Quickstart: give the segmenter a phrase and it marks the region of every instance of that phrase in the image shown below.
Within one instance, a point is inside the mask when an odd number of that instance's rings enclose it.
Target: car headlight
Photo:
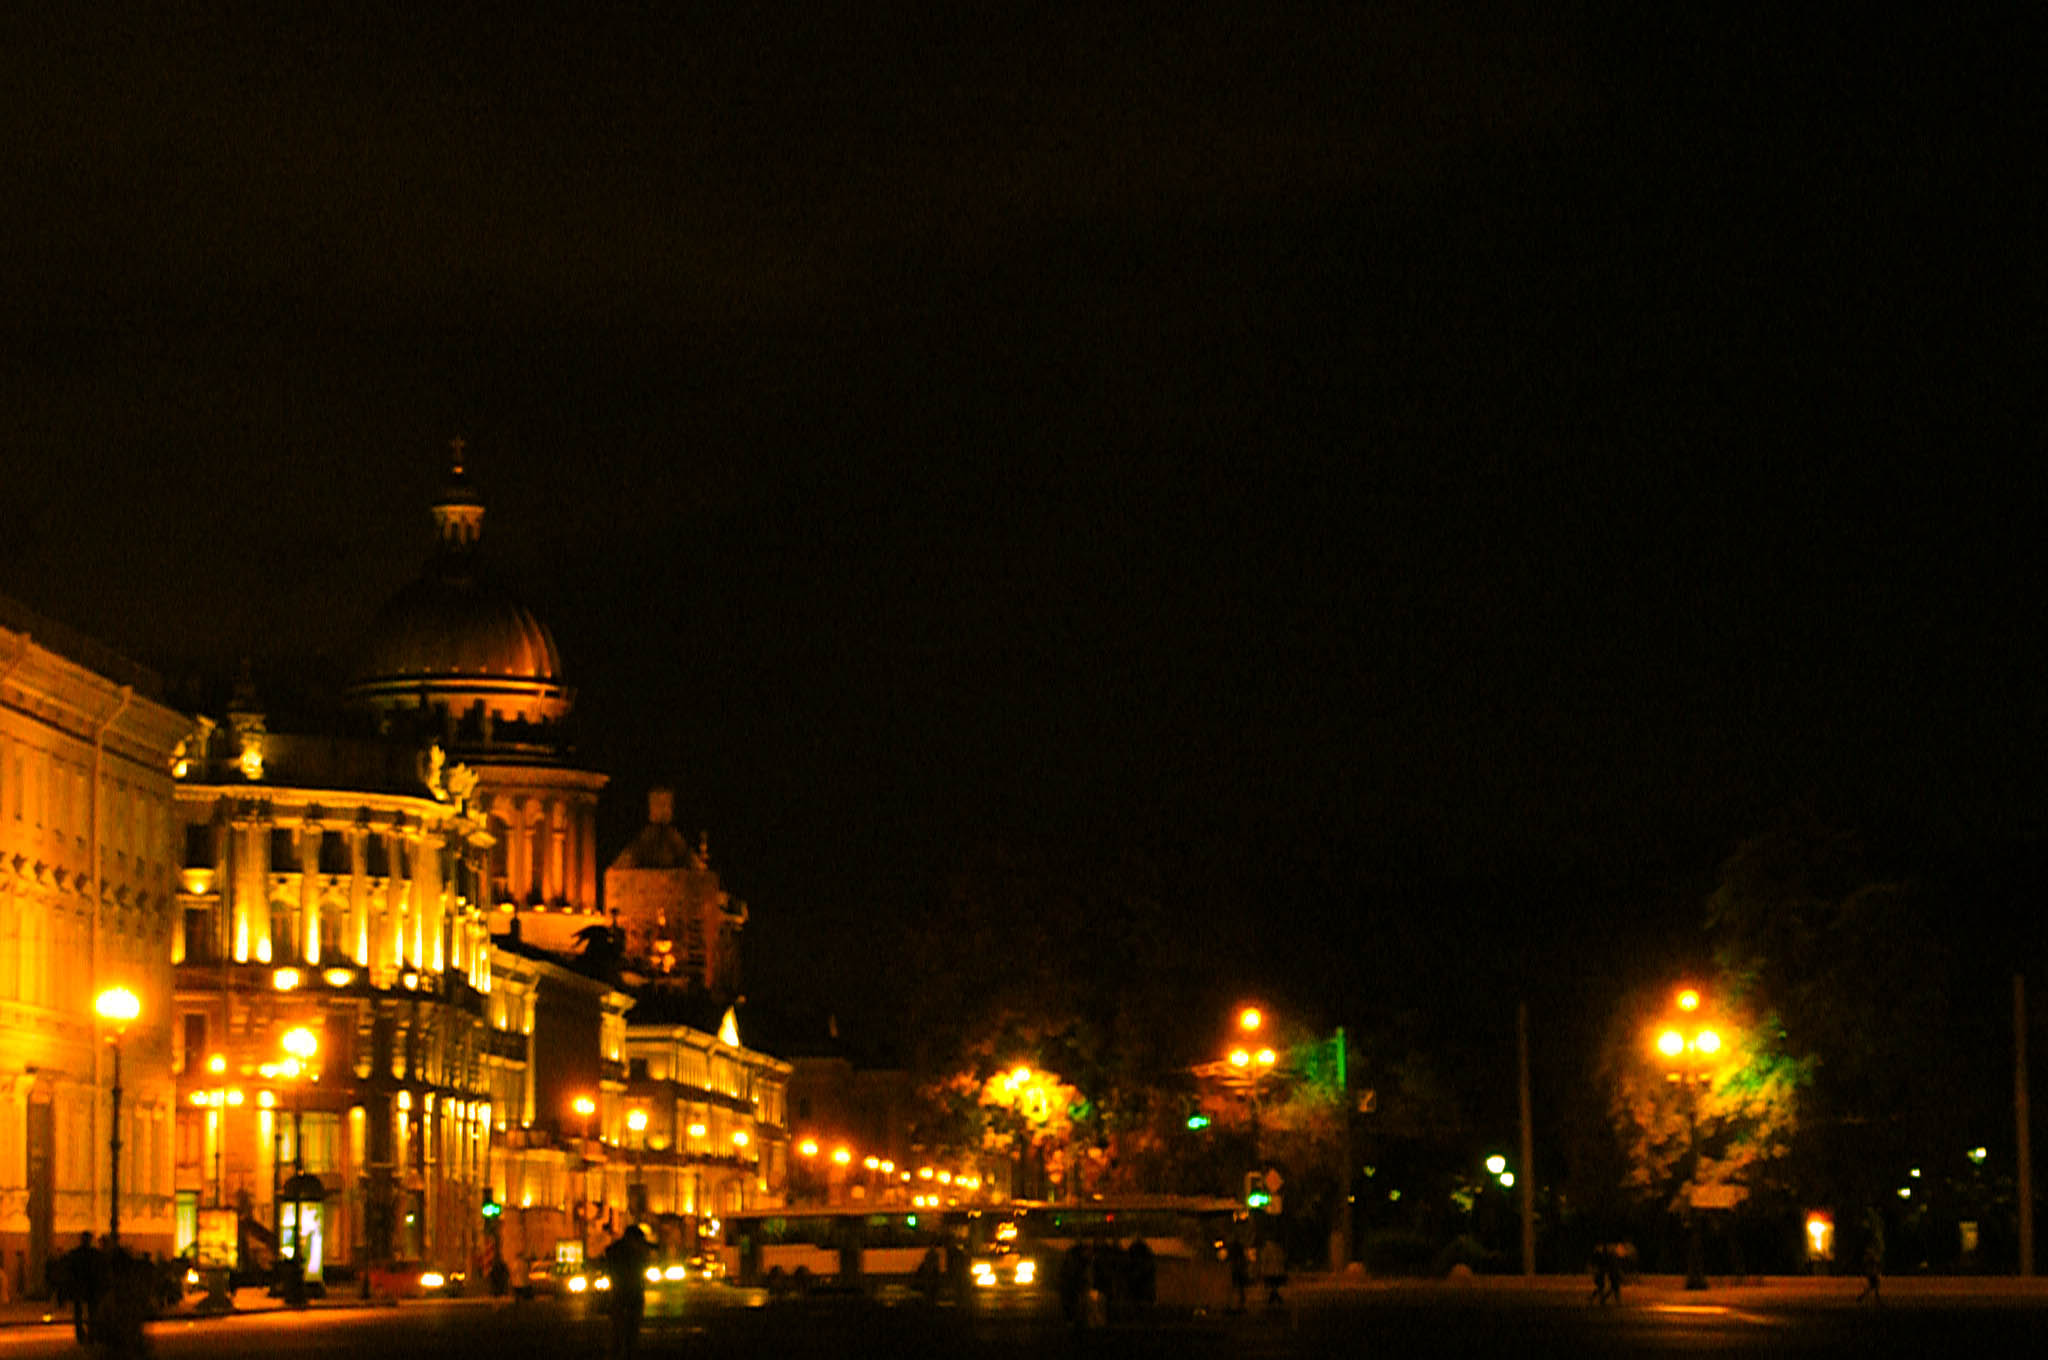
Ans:
[[[612,1282],[608,1276],[600,1275],[592,1283],[592,1287],[599,1291],[609,1291],[612,1287]]]
[[[442,1288],[446,1283],[446,1278],[442,1273],[435,1271],[426,1271],[420,1277],[421,1288],[430,1290]]]
[[[581,1293],[587,1291],[590,1286],[589,1280],[580,1274],[569,1278],[567,1282],[567,1287],[570,1293]]]
[[[1021,1259],[1016,1262],[1014,1272],[1014,1280],[1019,1285],[1028,1285],[1033,1283],[1035,1279],[1035,1261],[1031,1259]]]
[[[991,1263],[983,1261],[972,1263],[972,1274],[975,1284],[979,1287],[993,1287],[996,1282],[995,1270]]]

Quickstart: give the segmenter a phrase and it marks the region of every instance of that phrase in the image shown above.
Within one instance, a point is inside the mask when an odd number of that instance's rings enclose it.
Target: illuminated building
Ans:
[[[739,934],[748,917],[746,905],[731,898],[709,866],[708,848],[703,839],[692,848],[673,825],[673,792],[665,787],[650,790],[648,823],[605,871],[605,901],[625,935],[624,949],[631,966],[658,980],[735,998],[740,990]]]
[[[626,1020],[627,1106],[645,1112],[645,1128],[631,1134],[630,1160],[613,1166],[614,1181],[628,1204],[656,1221],[673,1217],[687,1236],[685,1222],[722,1213],[782,1204],[787,1184],[789,1145],[787,1104],[790,1064],[742,1044],[735,1011],[728,1006],[715,1021],[706,997],[667,990],[645,994]]]
[[[579,972],[545,952],[501,935],[492,950],[491,1040],[508,1059],[496,1073],[492,1101],[497,1146],[490,1169],[491,1194],[504,1209],[497,1228],[499,1250],[505,1258],[550,1259],[563,1240],[580,1240],[587,1255],[596,1255],[626,1225],[624,1191],[612,1192],[611,1173],[626,1143],[626,1013],[634,998],[602,980]],[[589,1106],[588,1114],[577,1111],[579,1098]]]
[[[190,722],[158,701],[154,674],[0,597],[0,1270],[13,1297],[41,1291],[50,1254],[68,1248],[80,1231],[107,1231],[111,1077],[93,1000],[104,987],[125,986],[141,1000],[140,1016],[123,1037],[121,1240],[142,1249],[166,1251],[172,1240],[172,1089],[166,1061],[172,1031],[170,949],[176,910],[173,896],[171,759]]]
[[[178,1080],[179,1247],[195,1240],[203,1210],[228,1211],[268,1249],[287,1249],[287,1226],[302,1224],[307,1268],[398,1259],[462,1262],[473,1247],[491,1125],[492,1071],[503,1063],[484,1024],[491,999],[488,857],[491,845],[482,817],[460,796],[470,781],[432,745],[345,730],[274,731],[245,680],[219,728],[203,722],[182,751],[176,789],[182,929],[168,943],[178,989],[169,1063]],[[280,1186],[299,1169],[317,1178],[325,1198],[293,1215],[280,1210]],[[279,1043],[297,1026],[318,1037],[308,1071],[291,1074]]]
[[[607,776],[577,767],[565,730],[574,705],[551,632],[532,612],[492,583],[479,562],[484,506],[467,477],[458,440],[449,480],[431,507],[436,530],[435,548],[421,576],[383,605],[349,689],[350,702],[373,711],[389,728],[431,732],[448,757],[475,773],[472,803],[486,819],[492,839],[491,878],[500,934],[517,914],[524,941],[573,953],[578,930],[607,923],[599,908],[595,808]]]

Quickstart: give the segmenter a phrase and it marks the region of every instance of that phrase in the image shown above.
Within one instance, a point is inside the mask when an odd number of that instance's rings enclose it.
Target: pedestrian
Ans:
[[[1085,1297],[1090,1287],[1091,1267],[1086,1240],[1076,1240],[1063,1257],[1059,1274],[1058,1287],[1063,1318],[1072,1326],[1078,1328],[1086,1324]]]
[[[1259,1273],[1267,1287],[1265,1306],[1269,1309],[1281,1306],[1283,1302],[1281,1291],[1286,1279],[1286,1258],[1284,1248],[1275,1233],[1266,1237],[1259,1247],[1257,1261]]]
[[[631,1360],[636,1354],[639,1333],[646,1306],[645,1271],[652,1252],[651,1245],[638,1224],[631,1224],[604,1250],[603,1259],[610,1282],[611,1338],[609,1354],[612,1360]]]
[[[1592,1268],[1594,1288],[1593,1302],[1603,1306],[1610,1302],[1619,1304],[1621,1283],[1620,1252],[1613,1243],[1596,1244],[1592,1260]]]
[[[104,1260],[89,1231],[79,1233],[77,1246],[56,1259],[50,1266],[50,1282],[60,1304],[70,1302],[76,1340],[83,1344],[93,1339],[93,1327],[103,1283]]]
[[[502,1299],[507,1293],[510,1286],[511,1272],[502,1255],[493,1253],[487,1272],[488,1287],[491,1298]]]
[[[1243,1313],[1246,1309],[1246,1298],[1250,1277],[1250,1264],[1247,1251],[1241,1239],[1233,1235],[1226,1244],[1225,1257],[1228,1268],[1231,1293],[1231,1301],[1228,1311],[1232,1313]]]
[[[1860,1303],[1866,1298],[1870,1299],[1874,1307],[1882,1307],[1881,1289],[1881,1275],[1885,1248],[1883,1219],[1874,1207],[1866,1210],[1864,1218],[1865,1242],[1862,1258],[1863,1273],[1866,1282],[1856,1301]]]
[[[1126,1271],[1131,1301],[1141,1310],[1149,1308],[1156,1299],[1156,1258],[1146,1239],[1142,1235],[1133,1238],[1127,1251]]]

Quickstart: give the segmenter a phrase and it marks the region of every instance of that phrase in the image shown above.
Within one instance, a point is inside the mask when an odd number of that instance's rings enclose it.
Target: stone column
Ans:
[[[348,828],[350,875],[348,894],[349,903],[345,949],[359,968],[370,965],[369,934],[369,906],[367,876],[367,839],[369,834],[366,822],[360,816]]]
[[[321,822],[310,815],[302,824],[298,843],[300,878],[299,952],[301,957],[308,966],[318,966],[321,960],[321,936],[320,851],[323,829]]]
[[[244,962],[262,958],[267,952],[267,942],[270,937],[270,916],[268,892],[269,820],[261,808],[251,805],[232,819],[234,881],[230,889],[232,905],[232,945],[236,962]]]

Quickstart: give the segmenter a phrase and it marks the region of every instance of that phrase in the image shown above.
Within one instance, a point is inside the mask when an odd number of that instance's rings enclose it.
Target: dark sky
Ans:
[[[378,603],[417,570],[447,439],[467,437],[497,565],[553,625],[580,693],[587,754],[616,777],[608,830],[622,841],[649,781],[668,780],[755,916],[752,966],[763,987],[815,985],[818,960],[927,903],[931,878],[984,840],[1141,846],[1285,931],[1358,916],[1386,880],[1561,873],[1621,884],[1691,882],[1790,802],[1933,844],[2039,835],[2043,820],[2042,134],[2022,37],[1955,16],[1888,28],[1779,15],[1726,24],[1583,5],[1140,6],[1063,21],[1034,6],[647,6],[567,19],[495,4],[394,21],[372,4],[317,20],[227,4],[5,23],[0,589],[168,670],[345,656]]]

